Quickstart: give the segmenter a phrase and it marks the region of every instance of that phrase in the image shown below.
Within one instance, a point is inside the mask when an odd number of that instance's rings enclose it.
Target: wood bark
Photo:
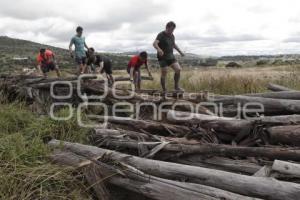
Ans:
[[[288,91],[296,91],[294,90],[293,90],[284,86],[279,85],[277,84],[269,83],[267,87],[268,89],[275,92]]]
[[[162,150],[163,151],[175,152],[179,152],[185,155],[190,155],[194,154],[201,155],[222,156],[227,157],[232,157],[236,156],[243,157],[262,157],[267,158],[272,160],[276,159],[300,161],[300,150],[295,150],[284,148],[276,147],[278,148],[258,147],[244,147],[227,145],[211,144],[192,145],[176,144],[166,144]],[[116,140],[110,139],[112,140],[107,140],[100,145],[104,147],[117,148],[121,148],[119,147],[131,149],[138,150],[141,145],[150,149],[152,149],[159,144],[156,142],[142,142],[123,140]]]
[[[263,111],[260,111],[260,113],[274,114],[278,115],[279,114],[295,114],[300,113],[300,100],[296,100],[278,99],[269,98],[255,97],[249,97],[238,95],[237,95],[233,97],[232,98],[228,103],[235,106],[239,104],[244,107],[247,103],[254,103],[258,105],[250,105],[248,104],[247,108],[250,109],[259,109],[263,108]],[[225,103],[221,100],[216,100],[212,102],[219,103]]]
[[[269,128],[266,130],[268,139],[268,142],[271,144],[282,144],[296,146],[300,146],[300,125],[293,125],[291,126],[277,126]]]
[[[72,143],[55,140],[51,140],[48,144],[55,148],[62,148],[82,156],[95,159],[99,159],[105,155],[109,155],[111,160],[122,162],[155,176],[174,179],[179,178],[186,178],[192,182],[214,187],[225,190],[244,195],[254,197],[268,199],[280,200],[284,199],[289,200],[297,200],[300,194],[300,185],[294,183],[278,181],[278,180],[261,177],[255,177],[235,174],[233,173],[191,166],[177,164],[153,160],[145,159],[99,148],[75,143]]]
[[[197,199],[209,200],[226,199],[231,200],[244,199],[249,200],[254,198],[243,196],[219,189],[197,184],[169,180],[148,175],[138,171],[129,165],[126,169],[122,169],[122,173],[127,176],[122,176],[117,173],[117,169],[112,171],[112,168],[105,168],[106,164],[98,165],[99,161],[95,162],[74,153],[64,152],[61,154],[52,157],[60,156],[60,160],[59,164],[68,165],[76,160],[81,161],[87,165],[83,166],[81,164],[77,164],[77,166],[81,166],[87,179],[92,181],[90,185],[95,189],[97,189],[96,185],[107,183],[141,194],[152,199],[162,200],[169,199],[181,200],[184,199],[192,199],[199,200]],[[97,188],[101,191],[95,191],[99,199],[102,199],[108,196],[107,191],[103,191],[103,188]],[[74,162],[71,166],[76,166]],[[57,158],[54,163],[57,163]]]
[[[158,122],[139,120],[129,118],[119,117],[107,117],[107,121],[111,123],[123,125],[125,125],[129,127],[133,130],[144,130],[150,133],[167,136],[173,134],[177,136],[183,136],[187,134],[192,132],[190,128],[183,126],[181,126],[169,124]]]
[[[292,175],[298,177],[300,177],[300,164],[288,162],[277,160],[275,160],[272,166],[272,170],[285,174]]]

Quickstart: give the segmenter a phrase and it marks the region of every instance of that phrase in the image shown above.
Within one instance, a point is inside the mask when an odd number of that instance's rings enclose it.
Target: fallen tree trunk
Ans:
[[[264,116],[256,118],[250,119],[250,120],[258,122],[260,122],[260,124],[273,125],[285,125],[300,124],[300,115],[284,115],[280,116]]]
[[[277,99],[287,99],[296,100],[300,100],[300,92],[298,91],[285,91],[281,92],[274,92],[262,93],[246,94],[245,95],[245,96],[256,97],[270,98]]]
[[[173,137],[167,137],[149,134],[132,131],[125,130],[121,130],[101,129],[95,129],[90,137],[90,141],[95,144],[99,144],[100,143],[104,141],[102,140],[109,140],[114,139],[118,140],[120,139],[137,141],[146,142],[144,141],[150,142],[154,142],[158,143],[163,141],[175,143],[180,144],[184,144],[188,145],[192,144],[192,145],[196,144],[200,144],[201,142],[200,140],[192,139],[188,139],[184,137],[183,138]]]
[[[282,199],[291,200],[297,200],[300,194],[300,185],[294,183],[278,181],[273,179],[241,175],[215,170],[198,167],[177,164],[145,159],[116,152],[95,147],[74,143],[65,142],[56,140],[51,140],[48,144],[55,148],[61,148],[89,158],[98,159],[105,155],[110,155],[110,160],[124,162],[144,172],[164,178],[170,178],[174,179],[179,178],[187,178],[192,182],[210,186],[229,191],[244,195],[249,196],[267,199],[282,200]]]
[[[281,92],[274,92],[260,93],[256,93],[237,95],[240,97],[246,98],[249,97],[255,97],[266,98],[277,99],[296,100],[300,100],[300,92],[298,91],[283,91]],[[221,102],[225,105],[235,104],[236,102],[236,96],[222,95],[212,95],[210,101],[215,102]]]
[[[194,154],[201,155],[205,155],[231,157],[239,156],[240,157],[262,157],[267,158],[273,160],[278,159],[285,160],[289,160],[300,161],[300,150],[293,150],[285,148],[281,148],[255,147],[244,147],[227,145],[211,144],[192,145],[176,144],[166,144],[161,151],[178,152],[183,154],[181,155],[190,155]],[[109,147],[113,149],[122,147],[123,148],[138,150],[141,145],[150,149],[154,148],[159,144],[156,142],[136,142],[138,141],[108,139],[106,142],[102,142],[101,145],[103,147]]]
[[[174,125],[170,124],[164,124],[166,123],[148,121],[131,119],[132,118],[116,117],[107,117],[107,121],[111,123],[123,125],[125,125],[129,127],[133,130],[144,130],[151,133],[156,134],[167,136],[169,135],[184,136],[187,134],[192,132],[190,128],[183,126]]]
[[[282,144],[296,146],[300,146],[300,125],[295,125],[293,126],[277,126],[269,128],[266,130],[268,139],[268,142],[271,144]]]
[[[273,114],[295,114],[300,113],[300,100],[296,100],[276,99],[269,98],[255,97],[250,97],[237,95],[237,96],[232,97],[231,102],[228,102],[231,104],[235,106],[240,104],[241,106],[245,106],[245,105],[250,103],[253,105],[249,105],[248,104],[247,109],[262,109],[264,110],[258,112],[262,113]],[[223,103],[223,101],[221,100],[213,100],[214,103]],[[244,114],[245,113],[251,112],[251,110],[247,111],[243,110]]]
[[[250,129],[253,124],[252,122],[246,120],[242,120],[231,118],[225,117],[211,116],[202,114],[194,113],[182,112],[171,110],[169,110],[167,114],[167,120],[170,122],[178,124],[179,123],[199,124],[202,128],[208,128],[213,129],[217,132],[224,132],[232,135],[236,135],[237,132],[239,132],[244,129]]]
[[[300,164],[299,164],[288,162],[277,160],[275,160],[272,166],[272,170],[285,174],[292,175],[298,177],[300,177]]]
[[[227,158],[219,157],[213,157],[209,158],[202,156],[196,155],[192,155],[190,156],[184,156],[184,157],[172,160],[172,162],[180,163],[182,164],[196,166],[213,169],[238,173],[247,174],[251,175],[258,171],[261,167],[261,166],[255,163],[250,162],[246,160],[236,160]]]
[[[268,89],[275,92],[288,91],[296,91],[291,89],[280,85],[269,83],[267,87]]]
[[[111,184],[143,195],[152,199],[156,199],[160,200],[171,199],[179,200],[186,199],[192,199],[199,200],[197,199],[209,200],[226,199],[230,200],[243,199],[254,199],[215,188],[191,183],[186,183],[168,180],[152,176],[142,173],[130,166],[123,166],[128,169],[120,169],[126,176],[121,176],[118,172],[118,168],[110,166],[106,169],[107,164],[104,163],[99,165],[99,161],[93,161],[73,153],[67,152],[60,153],[51,157],[55,158],[59,157],[60,163],[57,158],[54,162],[64,165],[76,167],[77,166],[81,166],[87,179],[93,180],[93,182],[89,183],[94,189],[94,190],[99,189],[97,196],[100,200],[109,195],[101,188],[95,188],[98,185],[107,182]],[[122,163],[120,163],[121,167]]]

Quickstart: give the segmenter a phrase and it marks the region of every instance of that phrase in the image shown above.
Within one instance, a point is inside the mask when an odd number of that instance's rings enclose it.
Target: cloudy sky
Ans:
[[[99,51],[113,52],[138,51],[143,50],[154,51],[152,43],[158,32],[162,31],[167,21],[174,20],[177,24],[175,35],[178,44],[185,52],[206,55],[240,55],[293,53],[300,53],[300,0],[294,0],[174,0],[62,0],[41,1],[37,0],[0,0],[0,35],[4,35],[17,38],[25,39],[51,45],[67,48],[70,39],[74,34],[76,26],[80,25],[84,27],[87,44],[94,47]]]

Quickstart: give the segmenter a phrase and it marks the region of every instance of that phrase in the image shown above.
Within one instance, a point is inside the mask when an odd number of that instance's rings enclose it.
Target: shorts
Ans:
[[[80,65],[83,64],[83,65],[87,64],[87,58],[85,57],[76,57],[75,59],[76,63]]]
[[[174,58],[175,59],[167,59],[159,60],[159,64],[161,68],[167,67],[172,65],[173,64],[177,62],[178,61]]]
[[[107,74],[111,75],[112,73],[112,63],[110,62],[105,62],[104,65],[103,70],[102,68],[101,73],[105,73],[104,72]]]
[[[52,71],[56,69],[56,66],[54,62],[51,62],[47,63],[42,63],[41,68],[43,73],[48,73],[46,72]]]

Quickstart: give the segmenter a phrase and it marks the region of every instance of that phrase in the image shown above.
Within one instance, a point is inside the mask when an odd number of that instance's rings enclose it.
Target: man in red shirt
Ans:
[[[42,48],[39,53],[37,57],[37,60],[38,64],[37,68],[41,74],[42,73],[45,77],[47,77],[47,73],[51,70],[51,71],[55,70],[57,74],[58,77],[60,77],[60,71],[57,65],[56,64],[55,56],[53,52],[52,51],[47,49],[47,50]]]
[[[150,77],[152,78],[152,75],[149,69],[147,59],[148,55],[147,52],[141,52],[140,54],[132,57],[129,62],[128,65],[127,71],[130,75],[130,81],[134,83],[135,87],[135,88],[138,92],[141,88],[141,73],[140,69],[142,65],[145,65],[146,68]]]

